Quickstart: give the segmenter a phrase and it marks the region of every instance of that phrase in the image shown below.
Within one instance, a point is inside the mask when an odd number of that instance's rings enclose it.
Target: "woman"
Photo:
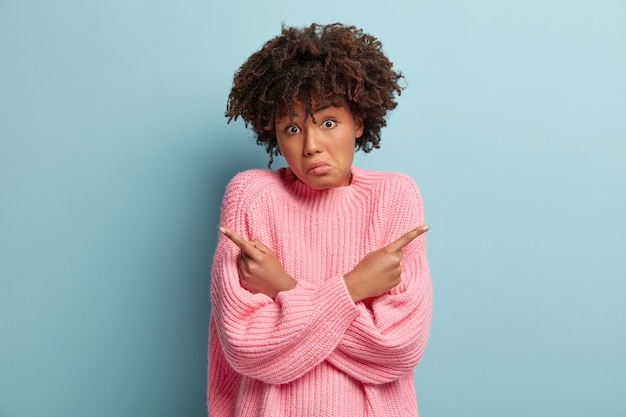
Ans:
[[[395,107],[401,74],[395,71],[377,39],[351,26],[314,24],[306,28],[287,28],[251,56],[236,73],[228,104],[228,120],[240,117],[257,132],[257,143],[265,146],[270,156],[282,154],[289,167],[276,170],[250,170],[236,175],[228,186],[223,200],[220,233],[212,273],[212,309],[209,350],[208,403],[210,416],[417,416],[413,371],[423,353],[428,336],[431,313],[431,283],[425,250],[423,209],[419,192],[413,181],[404,174],[363,170],[352,165],[355,150],[369,151],[378,148],[387,113]]]

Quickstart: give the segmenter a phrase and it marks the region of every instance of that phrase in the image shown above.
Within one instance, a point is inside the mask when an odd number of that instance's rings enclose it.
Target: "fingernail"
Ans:
[[[222,227],[219,227],[219,231],[223,234],[226,234],[226,228]]]

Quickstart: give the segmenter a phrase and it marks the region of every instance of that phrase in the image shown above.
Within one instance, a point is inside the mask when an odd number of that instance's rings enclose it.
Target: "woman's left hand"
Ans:
[[[287,273],[273,251],[257,239],[250,241],[245,239],[236,233],[224,227],[219,227],[220,232],[238,246],[241,250],[238,260],[239,277],[241,286],[252,293],[264,293],[274,300],[279,292],[293,289],[296,285],[297,281]]]

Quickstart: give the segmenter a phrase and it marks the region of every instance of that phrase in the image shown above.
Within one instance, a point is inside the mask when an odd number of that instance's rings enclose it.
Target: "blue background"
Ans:
[[[340,21],[360,27],[380,38],[388,55],[407,78],[407,87],[383,134],[382,149],[355,159],[361,167],[408,172],[422,188],[429,225],[429,254],[435,289],[433,328],[427,351],[415,374],[421,416],[569,416],[626,417],[626,219],[626,3],[622,1],[460,1],[319,1],[307,4],[284,1],[158,1],[0,0],[0,417],[60,416],[205,416],[206,360],[210,275],[221,198],[226,183],[239,170],[267,165],[267,157],[241,122],[227,125],[223,113],[234,70],[267,39],[279,33],[282,21],[289,25]]]

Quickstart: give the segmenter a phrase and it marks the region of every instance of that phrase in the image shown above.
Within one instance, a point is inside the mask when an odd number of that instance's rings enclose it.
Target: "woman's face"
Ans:
[[[363,119],[359,117],[355,118],[347,105],[337,107],[330,105],[317,105],[314,101],[312,109],[313,117],[306,114],[306,105],[298,101],[295,106],[296,117],[292,119],[287,115],[283,115],[275,121],[275,131],[279,147],[291,170],[302,182],[315,189],[324,189],[349,185],[351,180],[351,168],[354,156],[356,139],[363,134]]]

